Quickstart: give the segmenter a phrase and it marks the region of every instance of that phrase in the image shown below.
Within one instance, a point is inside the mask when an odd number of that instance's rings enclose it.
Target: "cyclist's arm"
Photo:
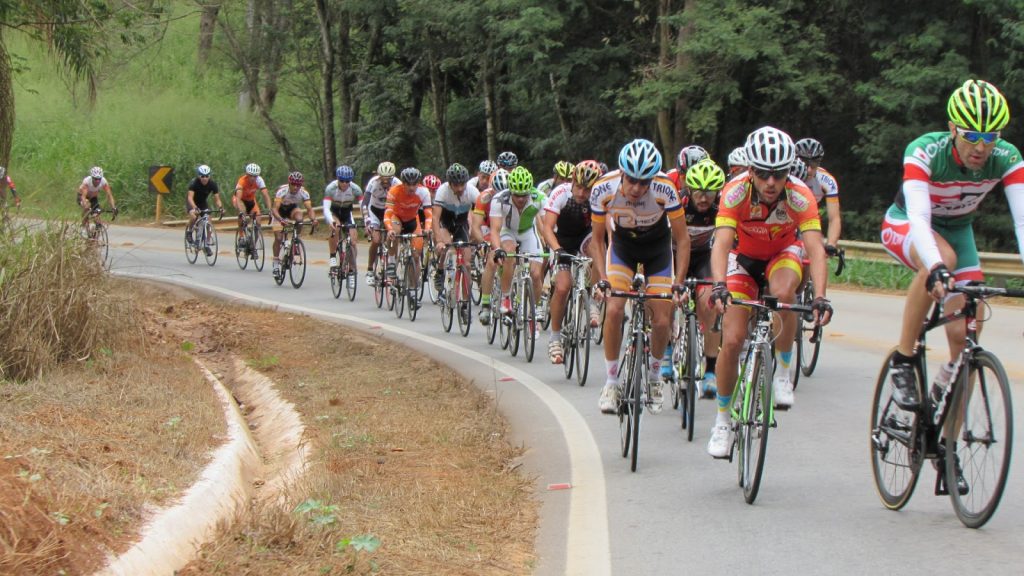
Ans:
[[[221,196],[221,192],[219,186],[216,186],[215,189],[214,198],[216,202],[217,206],[219,210],[223,211],[224,207]]]
[[[108,183],[105,187],[105,190],[109,205],[111,210],[116,210],[116,204],[112,192],[111,188]]]
[[[906,205],[906,211],[910,225],[910,235],[913,246],[927,271],[942,263],[941,256],[935,240],[931,226],[931,203],[927,183],[917,180],[906,180],[903,185],[903,194]]]
[[[561,246],[554,231],[557,222],[558,214],[545,209],[539,220],[542,220],[541,231],[547,245],[552,251],[559,250]]]
[[[736,231],[733,227],[719,226],[715,231],[711,254],[711,272],[713,282],[726,282],[727,278],[729,255],[730,249],[734,244],[736,237]]]
[[[592,227],[590,247],[591,255],[594,267],[598,280],[608,280],[606,265],[606,256],[608,248],[608,238],[606,224],[604,217],[599,218],[592,218]]]
[[[1004,187],[1009,204],[1018,243],[1019,254],[1024,261],[1024,183],[1019,184],[1009,184]]]
[[[194,198],[195,193],[193,189],[189,189],[187,192],[187,203],[189,211],[195,210],[197,207],[195,203]]]
[[[305,199],[303,202],[307,212],[309,221],[315,225],[316,222],[314,210],[313,209],[311,200]]]
[[[435,240],[439,241],[442,239],[440,222],[443,208],[439,205],[436,204],[431,207],[424,210],[429,211],[431,215],[425,217],[425,225],[430,224],[430,229],[434,235]]]
[[[280,214],[279,209],[282,204],[283,200],[280,198],[275,197],[274,201],[271,205],[271,215],[275,218],[280,221],[286,220]]]
[[[688,269],[690,254],[690,235],[686,225],[685,212],[681,209],[676,211],[677,217],[671,220],[671,230],[673,245],[675,252],[675,284],[682,284],[685,282]]]
[[[503,218],[498,216],[491,215],[489,217],[490,227],[490,236],[489,240],[493,251],[501,248],[500,233]]]
[[[828,278],[827,265],[827,256],[825,252],[822,232],[818,230],[806,230],[801,232],[801,237],[810,262],[809,267],[809,271],[814,287],[815,297],[825,297]]]
[[[265,202],[267,206],[273,206],[267,187],[263,187],[260,191],[264,198]],[[255,196],[254,199],[255,202]]]
[[[832,246],[837,246],[839,240],[841,236],[842,224],[841,212],[838,197],[825,199],[828,222],[828,234],[827,243]]]
[[[331,206],[332,202],[329,198],[325,197],[322,203],[322,212],[325,223],[329,226],[334,226],[333,217],[331,210]]]

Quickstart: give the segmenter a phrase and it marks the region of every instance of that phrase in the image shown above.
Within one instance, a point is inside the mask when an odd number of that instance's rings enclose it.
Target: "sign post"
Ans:
[[[157,195],[156,210],[155,218],[157,223],[161,222],[162,212],[162,200],[164,195],[170,193],[173,182],[174,168],[170,166],[158,165],[154,165],[149,167],[149,192]]]

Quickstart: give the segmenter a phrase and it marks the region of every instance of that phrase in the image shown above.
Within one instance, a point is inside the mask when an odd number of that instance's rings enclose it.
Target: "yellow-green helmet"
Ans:
[[[559,177],[564,179],[568,179],[572,177],[574,166],[572,163],[562,160],[564,161],[558,161],[554,166],[554,174]]]
[[[693,165],[686,171],[685,181],[686,187],[691,190],[706,190],[717,191],[723,188],[726,180],[724,171],[712,159],[704,159]]]
[[[508,183],[512,195],[521,196],[529,195],[534,189],[534,180],[532,175],[529,170],[522,166],[518,166],[509,173]]]
[[[1009,112],[1006,100],[996,87],[987,82],[979,80],[968,80],[960,87],[955,90],[950,97],[947,106],[947,111],[950,121],[957,126],[966,130],[985,132],[992,132],[1001,130],[1009,121]]]

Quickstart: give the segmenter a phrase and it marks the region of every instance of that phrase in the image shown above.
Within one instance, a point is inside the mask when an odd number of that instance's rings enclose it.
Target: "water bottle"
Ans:
[[[953,362],[947,362],[941,366],[938,374],[933,381],[931,388],[931,397],[933,402],[937,405],[942,401],[946,391],[950,384],[955,373],[956,367]]]

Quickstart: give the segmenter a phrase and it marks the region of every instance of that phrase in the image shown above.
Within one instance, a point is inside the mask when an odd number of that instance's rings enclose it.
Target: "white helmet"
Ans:
[[[199,165],[196,170],[198,176],[211,176],[211,168],[207,165]]]
[[[479,165],[478,171],[485,174],[492,175],[498,168],[497,164],[493,161],[489,160],[483,160]]]
[[[747,167],[749,164],[744,147],[737,147],[729,154],[727,162],[729,167]]]
[[[103,178],[104,173],[101,167],[95,166],[90,169],[90,176],[95,179],[99,179]]]
[[[245,168],[245,172],[249,175],[255,177],[259,176],[261,172],[260,166],[254,163],[249,163]]]
[[[789,169],[796,156],[794,142],[788,134],[776,128],[770,126],[766,126],[756,130],[749,135],[744,148],[750,167],[757,169],[770,170]]]
[[[496,193],[503,193],[509,190],[509,172],[503,168],[496,170],[493,175],[491,183],[492,187]]]
[[[794,161],[790,170],[790,174],[802,181],[806,182],[809,176],[807,164],[800,158],[798,156]]]
[[[384,161],[379,164],[377,168],[377,174],[384,178],[389,178],[394,177],[396,171],[396,167],[393,163],[388,161]]]

